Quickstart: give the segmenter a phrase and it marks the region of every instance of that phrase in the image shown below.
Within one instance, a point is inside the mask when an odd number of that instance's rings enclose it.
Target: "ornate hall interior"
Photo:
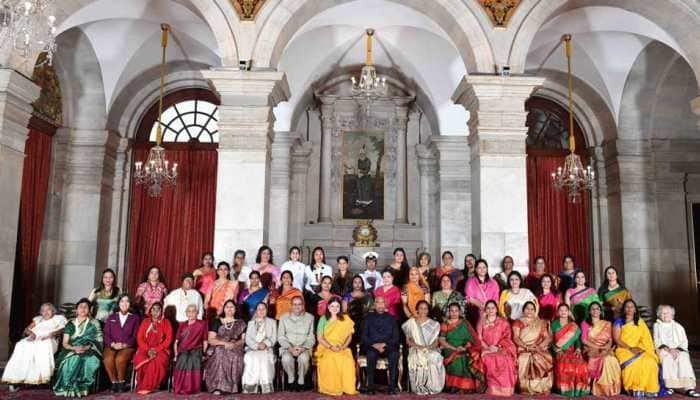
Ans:
[[[597,289],[602,283],[606,266],[615,266],[638,302],[649,307],[672,303],[690,334],[700,335],[699,274],[700,208],[700,3],[696,0],[202,0],[52,0],[53,28],[50,46],[33,44],[21,50],[5,36],[0,52],[0,338],[16,338],[43,302],[70,303],[89,294],[108,267],[116,272],[118,286],[132,293],[151,265],[160,266],[169,287],[178,285],[181,274],[197,269],[202,253],[212,251],[216,260],[232,261],[235,250],[244,249],[251,265],[262,243],[272,248],[276,265],[286,260],[290,246],[299,246],[308,265],[312,248],[322,246],[332,267],[339,255],[349,256],[352,271],[364,270],[363,253],[375,250],[381,267],[391,262],[394,248],[404,247],[412,266],[419,252],[428,252],[437,266],[444,251],[451,251],[458,266],[470,252],[488,261],[492,274],[500,271],[503,256],[512,256],[519,272],[531,271],[536,256],[544,256],[551,272],[559,272],[564,254],[572,254]],[[552,175],[574,153],[593,179],[574,202],[554,185]],[[160,138],[172,172],[177,162],[177,177],[166,177],[157,198],[149,190],[147,157]],[[359,79],[368,65],[376,72],[380,89],[366,95]],[[0,359],[7,359],[11,340],[0,340]],[[164,28],[167,36],[166,63],[162,63]]]

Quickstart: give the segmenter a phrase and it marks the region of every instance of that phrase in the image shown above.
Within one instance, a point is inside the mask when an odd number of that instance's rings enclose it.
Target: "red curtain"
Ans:
[[[564,163],[564,156],[534,156],[530,155],[527,159],[527,166],[529,254],[532,265],[536,256],[544,256],[550,273],[558,273],[562,267],[562,257],[568,253],[574,256],[576,266],[582,268],[590,278],[590,250],[589,221],[590,199],[586,192],[581,195],[581,202],[574,204],[569,203],[566,193],[557,191],[553,186],[551,180],[551,173]]]
[[[164,186],[161,198],[149,198],[147,186],[132,184],[128,250],[128,289],[133,293],[137,286],[145,277],[147,269],[154,265],[160,267],[165,279],[166,286],[170,289],[179,287],[181,274],[195,269],[203,252],[213,250],[217,168],[217,150],[210,147],[206,149],[194,148],[166,149],[166,156],[170,163],[178,163],[177,187]],[[134,159],[145,161],[148,155],[148,148],[136,148],[134,152]]]
[[[44,294],[35,287],[39,253],[43,230],[51,165],[52,139],[51,134],[30,128],[25,147],[21,192],[18,240],[17,269],[18,276],[15,280],[20,286],[15,289],[20,297],[16,304],[19,308],[18,313],[13,313],[22,320],[15,325],[25,327],[36,313],[40,302],[46,300],[40,297]]]

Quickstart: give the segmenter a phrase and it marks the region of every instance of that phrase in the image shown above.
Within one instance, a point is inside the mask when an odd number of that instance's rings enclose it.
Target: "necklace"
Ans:
[[[235,323],[235,320],[233,320],[229,323],[224,320],[224,328],[227,330],[231,330],[233,327]]]

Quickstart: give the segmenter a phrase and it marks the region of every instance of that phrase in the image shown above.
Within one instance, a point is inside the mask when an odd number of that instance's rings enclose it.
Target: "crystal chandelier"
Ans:
[[[167,24],[161,24],[162,34],[162,60],[160,72],[160,90],[158,118],[156,132],[156,145],[150,149],[148,157],[145,163],[138,161],[135,164],[135,170],[134,177],[137,184],[141,185],[143,184],[148,185],[148,192],[150,197],[160,197],[163,185],[165,184],[176,185],[177,169],[178,163],[173,163],[171,169],[168,161],[165,156],[165,149],[161,146],[162,138],[162,120],[165,72],[166,58],[166,51],[168,43],[168,34],[171,27]]]
[[[569,122],[569,148],[570,152],[566,157],[563,168],[560,166],[557,170],[551,174],[554,187],[558,190],[567,190],[569,202],[574,203],[579,203],[581,196],[581,192],[592,189],[595,179],[595,174],[590,165],[584,168],[581,159],[575,152],[574,122],[573,115],[573,91],[572,58],[571,35],[567,34],[561,37],[565,45],[565,51],[567,59],[568,71],[568,100]]]
[[[369,107],[370,103],[380,97],[386,96],[387,92],[387,88],[386,77],[378,76],[375,68],[373,64],[372,49],[372,42],[374,33],[374,29],[367,29],[366,32],[367,37],[366,58],[365,64],[362,68],[359,82],[354,76],[351,78],[352,88],[352,94],[360,103],[366,107],[366,110],[369,114]]]
[[[0,0],[0,26],[2,30],[2,47],[11,46],[26,62],[37,53],[46,52],[46,61],[50,66],[57,48],[56,41],[56,18],[49,10],[55,0]]]

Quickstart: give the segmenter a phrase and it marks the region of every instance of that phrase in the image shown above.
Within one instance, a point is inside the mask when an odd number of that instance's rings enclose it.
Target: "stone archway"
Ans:
[[[435,0],[429,3],[421,0],[388,0],[407,6],[427,16],[441,26],[453,26],[457,29],[448,29],[447,33],[460,54],[468,71],[473,72],[489,73],[494,71],[494,58],[492,49],[486,33],[491,25],[484,12],[475,4],[458,0]],[[345,3],[353,0],[334,1],[330,0],[289,0],[284,3],[284,7],[280,4],[270,11],[259,34],[253,50],[253,60],[259,68],[270,67],[275,69],[286,46],[290,42],[296,31],[315,15],[340,3]]]

